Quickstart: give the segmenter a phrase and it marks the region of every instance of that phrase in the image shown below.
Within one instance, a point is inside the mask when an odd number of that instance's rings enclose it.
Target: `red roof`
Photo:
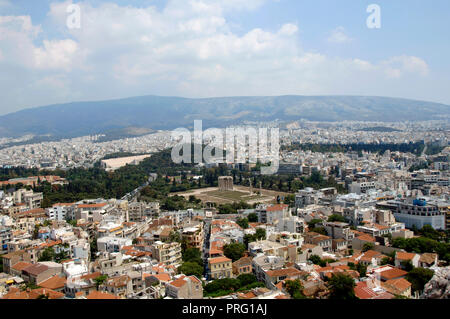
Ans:
[[[354,289],[355,295],[360,299],[391,299],[395,297],[391,294],[383,290],[379,291],[376,291],[370,287],[367,286],[367,282],[366,281],[362,281],[357,283]]]
[[[20,289],[12,287],[8,293],[4,295],[2,299],[36,299],[43,295],[48,296],[48,299],[62,299],[64,296],[64,294],[50,289],[42,288],[41,288],[30,290],[21,291]]]
[[[66,282],[66,279],[62,277],[56,275],[52,277],[45,281],[40,283],[39,286],[49,289],[59,289],[64,287]]]
[[[87,299],[120,299],[120,298],[112,294],[104,292],[96,291],[92,291],[87,297]]]
[[[78,208],[99,208],[103,207],[107,205],[107,203],[99,203],[95,204],[80,204],[79,203]]]
[[[398,278],[405,276],[407,273],[407,272],[398,268],[394,268],[380,272],[380,276],[386,280]]]
[[[274,205],[267,207],[266,211],[280,211],[284,209],[289,207],[289,205],[285,204],[277,204],[275,205]]]
[[[232,260],[226,257],[221,256],[221,257],[210,258],[209,261],[210,264],[226,262],[228,262]]]

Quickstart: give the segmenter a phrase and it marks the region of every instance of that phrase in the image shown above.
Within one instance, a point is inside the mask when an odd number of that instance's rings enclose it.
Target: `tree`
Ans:
[[[108,276],[106,275],[101,275],[99,276],[95,278],[94,277],[94,281],[96,285],[97,291],[99,287],[99,286],[103,284],[107,280]]]
[[[241,258],[243,255],[246,249],[245,245],[238,243],[233,243],[226,245],[223,247],[224,255],[229,258],[232,259],[233,262]]]
[[[330,293],[329,299],[334,299],[349,300],[357,298],[354,292],[355,282],[353,278],[346,274],[338,273],[339,274],[334,274],[328,282]]]
[[[52,247],[47,247],[42,253],[38,260],[39,261],[53,261],[55,257],[55,253]]]
[[[329,216],[328,219],[329,222],[336,222],[334,221],[341,222],[345,222],[345,218],[342,216],[338,214],[333,214]]]
[[[320,223],[323,221],[320,219],[313,219],[309,222],[308,223],[308,228],[312,229],[314,228],[316,224]]]
[[[223,278],[225,279],[221,279],[215,280],[207,284],[204,288],[206,292],[211,293],[219,291],[235,291],[239,289],[240,288],[240,284],[239,280],[231,278]]]
[[[236,223],[241,227],[241,228],[246,229],[249,227],[248,220],[247,218],[241,218],[243,219],[238,219]]]
[[[311,229],[311,232],[315,232],[319,234],[321,234],[327,236],[327,232],[325,228],[323,227],[315,227]]]
[[[356,265],[356,269],[360,275],[360,279],[361,278],[366,276],[367,269],[367,266],[361,263],[359,263]]]
[[[298,279],[294,280],[286,280],[285,283],[285,288],[286,290],[293,299],[304,299],[306,298],[303,293],[303,287],[300,280]]]
[[[201,279],[203,274],[203,267],[198,264],[199,263],[189,261],[188,262],[184,262],[179,268],[178,266],[178,271],[180,274],[184,274],[188,276],[193,275]]]
[[[255,275],[253,274],[240,274],[236,279],[240,281],[241,287],[244,286],[245,286],[255,283],[253,282],[257,282],[257,279]]]
[[[374,244],[370,243],[365,243],[362,248],[362,251],[365,252],[374,248]]]
[[[257,240],[262,240],[266,238],[266,230],[262,228],[257,228],[255,234],[256,241]]]
[[[389,257],[384,257],[383,259],[382,257],[381,264],[382,265],[388,265],[386,264],[394,265],[394,264],[391,258]]]
[[[413,269],[406,275],[406,279],[412,284],[412,289],[413,291],[417,291],[419,292],[423,290],[425,285],[428,281],[430,281],[434,274],[434,270],[418,267]]]
[[[182,255],[182,258],[184,262],[194,262],[200,265],[201,266],[203,266],[203,261],[201,257],[201,253],[199,249],[197,248],[189,248],[185,250]]]
[[[314,264],[319,265],[321,261],[321,260],[320,256],[316,255],[311,255],[308,260],[310,261]]]
[[[60,262],[64,260],[69,259],[69,253],[65,250],[61,250],[60,252],[55,254],[54,257],[55,262]]]
[[[172,242],[177,242],[181,243],[181,237],[180,233],[176,231],[172,231],[169,236],[169,241]]]
[[[258,222],[258,215],[255,213],[250,213],[247,218],[248,218],[248,221],[252,223]]]
[[[402,261],[401,264],[402,267],[405,271],[410,272],[414,267],[411,261],[409,260],[405,261]]]

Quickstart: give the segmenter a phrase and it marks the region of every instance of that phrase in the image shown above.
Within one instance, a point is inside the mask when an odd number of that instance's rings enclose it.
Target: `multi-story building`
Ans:
[[[247,274],[252,273],[252,258],[250,257],[245,256],[232,263],[233,275],[238,276],[242,274]]]
[[[152,256],[154,258],[158,261],[163,263],[169,266],[170,265],[177,267],[181,264],[182,260],[181,249],[181,244],[177,242],[168,243],[164,243],[160,241],[157,241],[151,246]]]
[[[287,232],[285,231],[292,233],[303,233],[307,225],[304,219],[297,216],[289,216],[291,217],[286,217],[279,219],[277,224],[276,225],[276,230],[279,232]]]
[[[10,242],[12,234],[12,231],[10,227],[0,226],[0,252],[3,253],[8,251],[8,247],[7,243]]]
[[[291,216],[289,208],[289,206],[285,204],[268,205],[262,204],[257,207],[255,211],[258,216],[258,222],[266,224],[275,224],[275,221]]]
[[[51,208],[47,208],[46,211],[49,218],[49,219],[54,220],[62,221],[63,220],[71,220],[75,219],[75,205],[72,203],[56,203],[58,204],[54,204]]]
[[[208,261],[208,265],[210,274],[210,278],[214,279],[229,278],[233,278],[232,260],[226,257],[222,256],[219,257],[209,258]]]
[[[348,223],[340,222],[329,222],[325,221],[321,223],[325,229],[330,237],[334,239],[344,239],[348,241],[351,241],[354,237],[354,233],[352,232]]]
[[[181,232],[182,239],[186,240],[188,248],[196,248],[202,251],[203,249],[204,234],[203,223],[199,222],[184,228],[183,229],[182,234]]]
[[[109,207],[108,203],[101,201],[97,201],[84,201],[76,203],[75,216],[76,220],[82,219],[88,222],[100,222],[103,216],[107,211]]]
[[[132,240],[128,238],[110,237],[102,237],[97,239],[97,247],[98,251],[103,252],[108,252],[112,253],[116,252],[120,252],[123,246],[128,246],[132,245]]]
[[[422,199],[418,199],[414,200],[410,199],[403,201],[396,201],[390,202],[396,205],[396,210],[394,213],[395,219],[400,222],[404,223],[406,227],[411,228],[415,226],[420,229],[425,225],[429,225],[436,229],[446,230],[446,216],[445,212],[441,211],[437,205],[427,204],[426,200]]]
[[[180,277],[168,283],[165,290],[167,297],[179,299],[203,299],[203,289],[201,280],[194,276],[187,276],[181,275]]]
[[[350,193],[360,194],[364,194],[370,191],[371,190],[375,190],[376,188],[375,182],[371,181],[360,181],[362,182],[355,181],[357,182],[353,182],[349,185],[348,189]]]
[[[127,210],[128,216],[128,220],[132,222],[137,222],[145,220],[146,218],[150,218],[154,217],[158,215],[160,211],[160,207],[159,202],[149,202],[151,203],[143,202],[130,202],[128,205]]]
[[[305,233],[305,243],[310,244],[318,245],[322,248],[324,252],[331,251],[332,247],[332,238],[318,233],[312,232],[307,232],[309,233]]]

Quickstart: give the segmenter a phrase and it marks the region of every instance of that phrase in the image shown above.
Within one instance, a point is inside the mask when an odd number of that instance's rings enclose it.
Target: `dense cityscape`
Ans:
[[[382,315],[405,317],[417,316],[421,311],[445,315],[450,297],[450,52],[448,37],[450,4],[449,0],[420,1],[178,0],[0,0],[0,308],[22,317],[61,315],[118,317],[119,313],[182,319],[227,318],[256,318],[273,319],[288,315],[305,318]]]
[[[334,123],[299,121],[279,125],[281,142],[279,170],[274,176],[263,176],[257,168],[260,164],[245,163],[173,164],[166,158],[176,141],[165,131],[137,137],[97,143],[98,136],[8,147],[0,151],[2,162],[0,199],[2,266],[0,293],[3,299],[119,299],[303,299],[308,298],[411,299],[448,298],[450,245],[447,240],[450,219],[448,123],[370,123],[356,122]],[[85,191],[103,180],[115,197],[95,197]],[[118,175],[121,185],[113,184]]]

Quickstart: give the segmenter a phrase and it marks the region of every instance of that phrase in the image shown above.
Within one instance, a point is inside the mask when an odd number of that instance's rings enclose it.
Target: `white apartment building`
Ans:
[[[71,220],[75,219],[75,205],[72,203],[56,203],[58,204],[54,204],[51,208],[47,208],[46,210],[47,216],[48,214],[49,219],[54,220],[60,221],[67,220]]]
[[[419,230],[425,225],[429,225],[436,229],[446,230],[446,216],[444,212],[439,210],[439,207],[435,205],[430,205],[423,201],[407,202],[403,202],[399,201],[395,202],[397,205],[397,210],[394,214],[396,220],[400,222],[404,223],[407,228],[411,228],[415,225]]]
[[[111,253],[120,252],[123,246],[131,246],[132,244],[132,240],[127,238],[109,237],[103,237],[97,239],[97,248],[99,252],[107,252]]]

